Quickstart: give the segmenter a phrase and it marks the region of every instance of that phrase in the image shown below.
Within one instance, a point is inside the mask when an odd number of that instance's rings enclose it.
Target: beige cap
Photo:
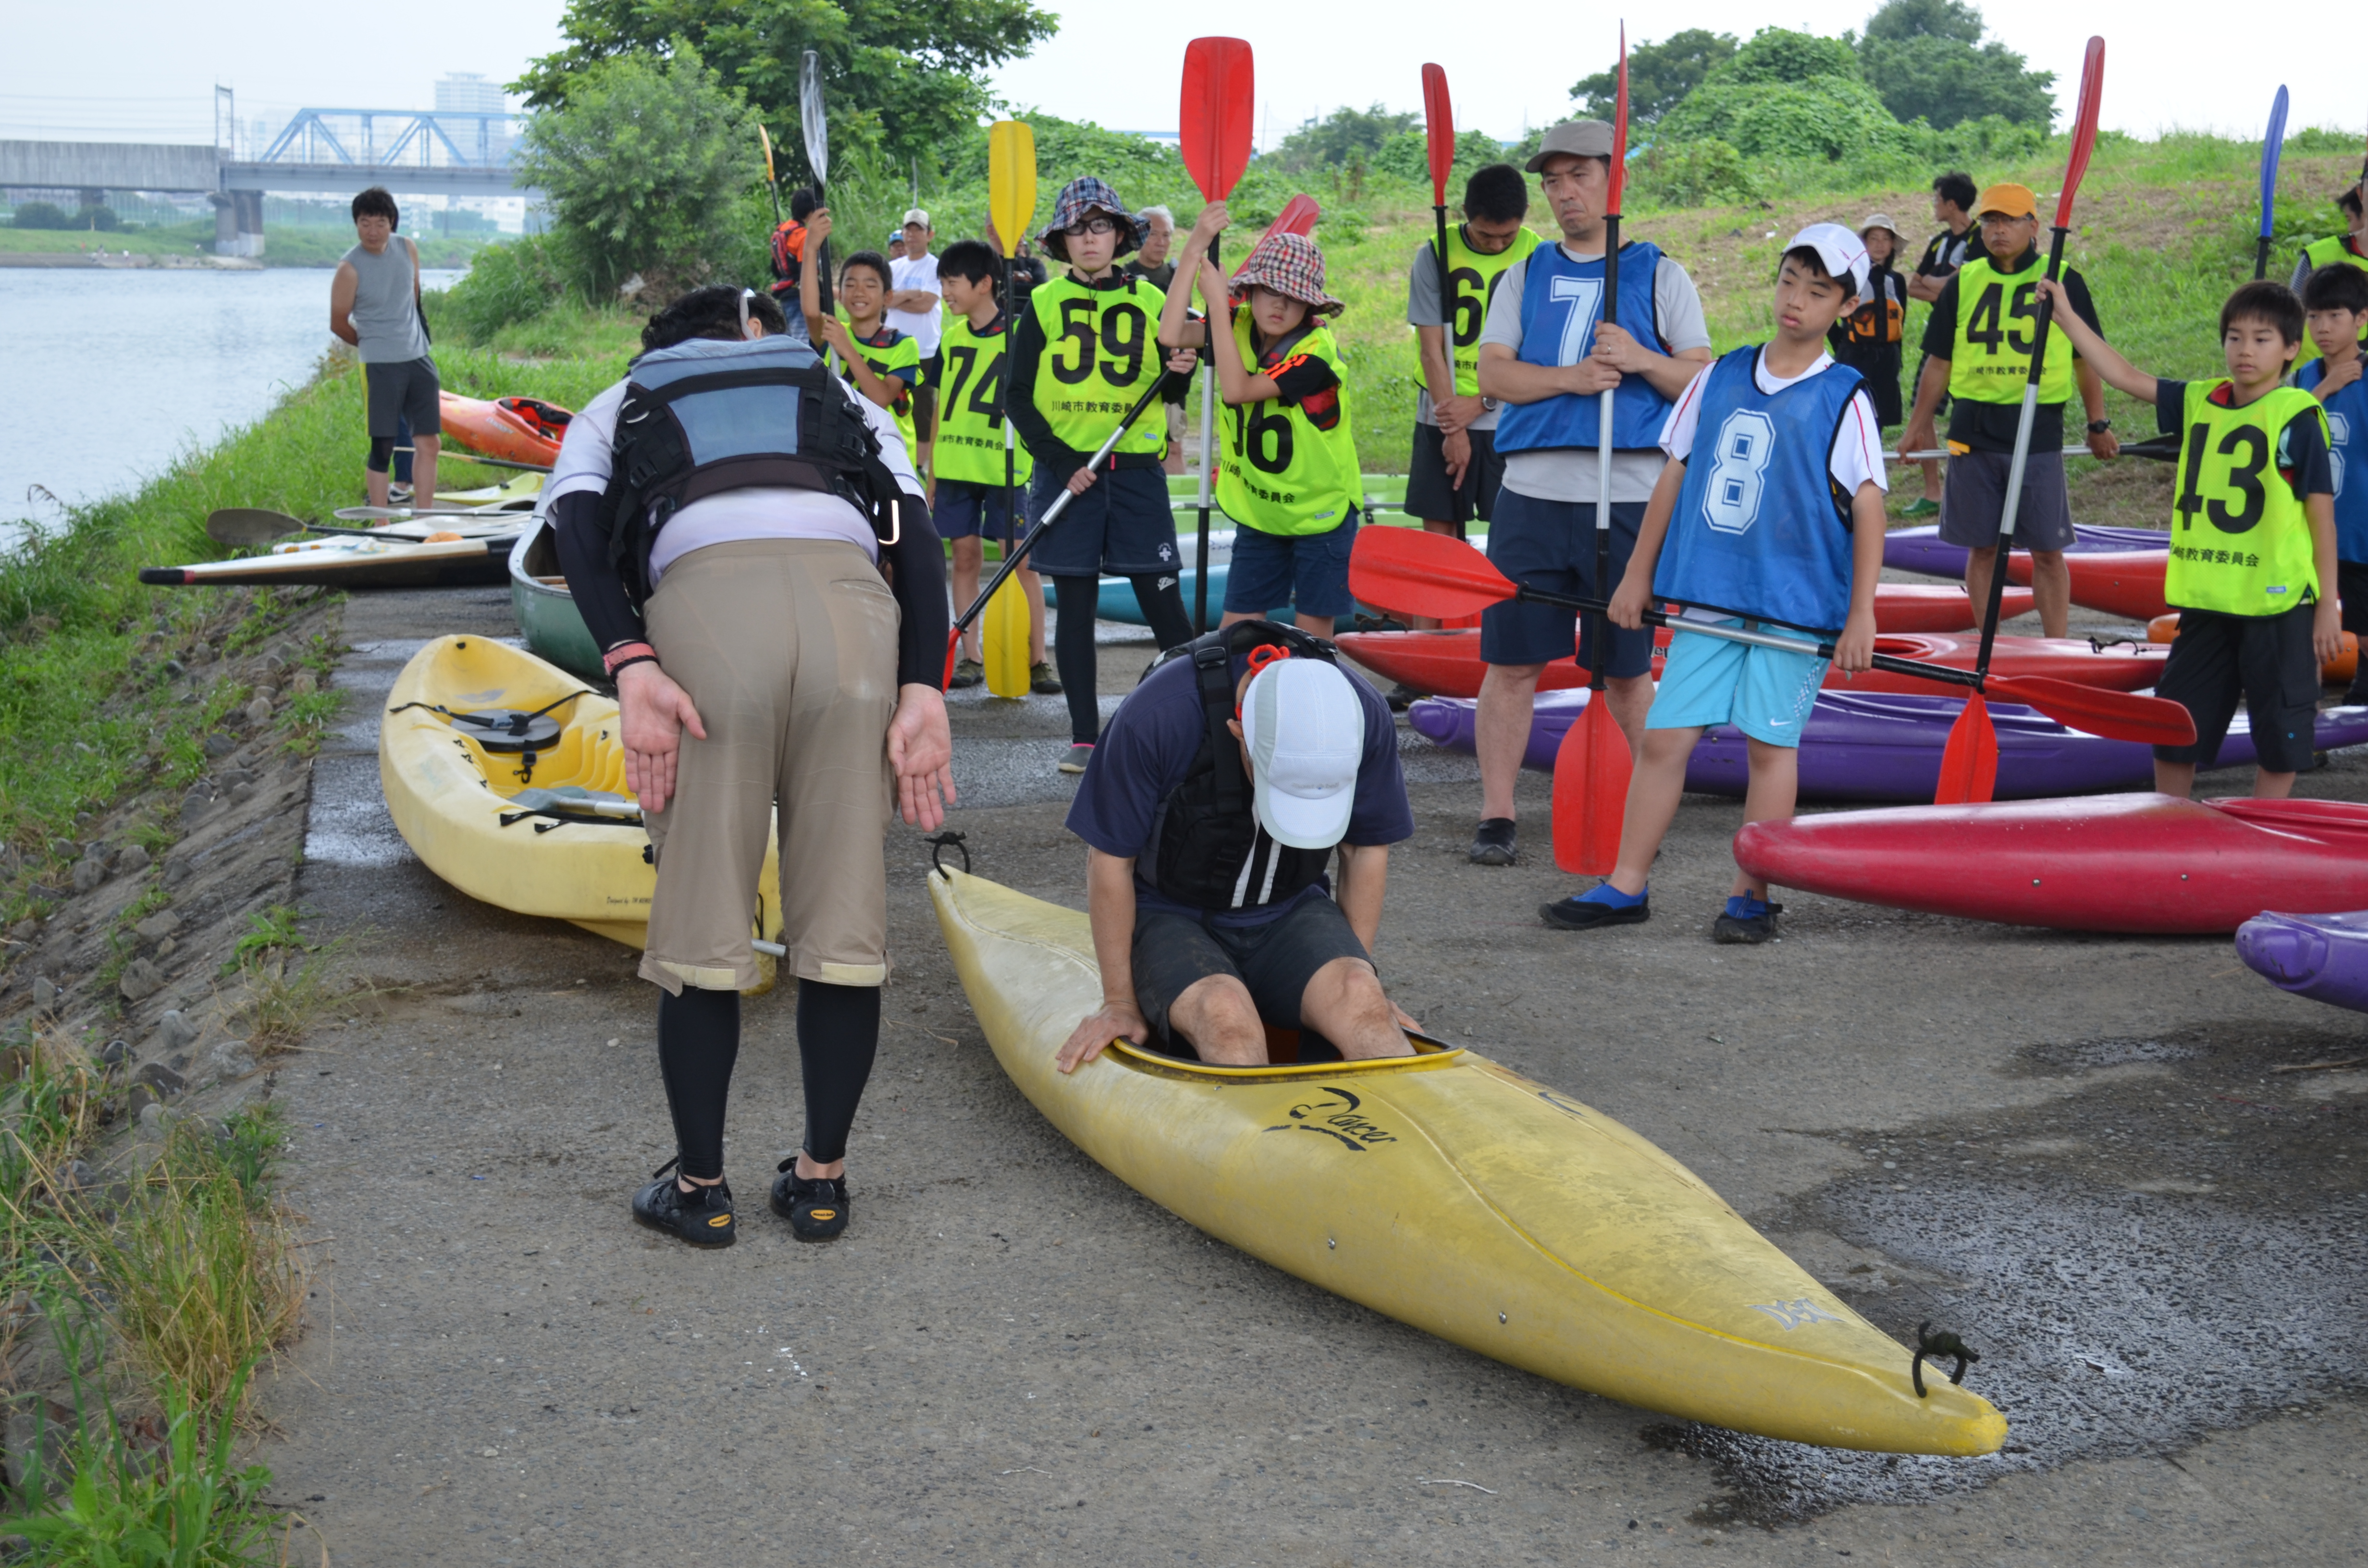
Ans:
[[[1529,173],[1542,173],[1547,158],[1556,155],[1571,155],[1609,159],[1613,153],[1613,131],[1610,124],[1600,120],[1587,119],[1560,122],[1548,130],[1540,151],[1529,159],[1525,166]]]
[[[905,211],[902,220],[902,226],[918,225],[926,229],[931,227],[929,216],[926,210],[918,208],[914,208]]]
[[[1859,225],[1856,232],[1862,238],[1871,230],[1880,228],[1891,233],[1896,247],[1904,243],[1904,237],[1891,219],[1885,214],[1878,212],[1867,215]]]

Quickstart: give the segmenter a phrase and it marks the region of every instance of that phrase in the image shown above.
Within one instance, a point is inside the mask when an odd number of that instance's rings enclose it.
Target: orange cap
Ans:
[[[2037,218],[2036,199],[2030,187],[2011,182],[1992,185],[1981,193],[1975,209],[1976,220],[1992,213],[2012,218]]]

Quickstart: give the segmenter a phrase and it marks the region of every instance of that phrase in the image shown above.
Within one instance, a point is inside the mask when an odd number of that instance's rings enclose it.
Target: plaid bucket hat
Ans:
[[[1051,222],[1037,238],[1047,253],[1061,260],[1068,260],[1064,230],[1097,211],[1110,217],[1119,228],[1113,261],[1138,249],[1142,239],[1142,224],[1106,181],[1093,176],[1080,176],[1064,187],[1056,199]]]
[[[1296,233],[1285,233],[1267,235],[1258,244],[1228,287],[1229,299],[1238,303],[1253,286],[1262,286],[1281,295],[1307,304],[1314,315],[1335,314],[1345,309],[1345,303],[1325,291],[1325,261],[1320,249],[1312,239]]]

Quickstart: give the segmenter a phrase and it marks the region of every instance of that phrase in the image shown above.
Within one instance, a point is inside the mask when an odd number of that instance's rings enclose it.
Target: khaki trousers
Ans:
[[[883,843],[894,798],[884,739],[895,700],[899,608],[877,569],[858,547],[837,540],[754,540],[695,550],[670,566],[647,605],[648,638],[667,675],[688,692],[709,734],[705,741],[683,733],[675,797],[647,822],[657,873],[641,976],[678,995],[683,985],[744,991],[759,981],[751,938],[768,830],[777,801],[785,964],[797,977],[844,985],[882,985],[888,976]]]

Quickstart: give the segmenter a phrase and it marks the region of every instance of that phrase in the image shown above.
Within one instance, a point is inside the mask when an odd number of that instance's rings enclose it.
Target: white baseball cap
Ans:
[[[1348,830],[1365,741],[1363,707],[1346,673],[1319,659],[1292,657],[1269,664],[1251,679],[1240,706],[1245,743],[1249,755],[1257,820],[1276,841],[1297,849],[1329,849],[1342,841]]]
[[[1786,244],[1785,251],[1807,246],[1817,253],[1829,277],[1839,279],[1849,278],[1855,293],[1863,293],[1867,284],[1871,264],[1861,237],[1841,225],[1831,222],[1810,224],[1799,232]]]
[[[902,226],[920,226],[926,229],[931,227],[929,216],[927,210],[916,207],[906,210],[902,221]]]

